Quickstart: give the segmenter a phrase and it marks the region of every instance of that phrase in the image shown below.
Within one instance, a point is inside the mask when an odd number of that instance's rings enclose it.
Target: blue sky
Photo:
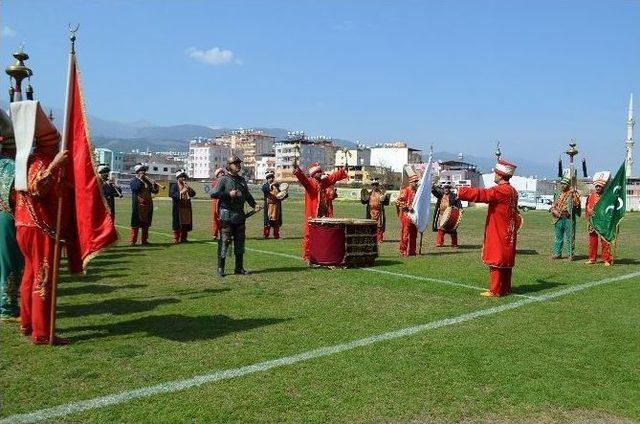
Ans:
[[[24,41],[35,75],[32,81],[38,98],[48,105],[63,106],[68,22],[81,24],[77,46],[88,112],[99,117],[123,121],[147,120],[160,125],[188,123],[230,127],[271,126],[305,130],[309,133],[374,143],[400,139],[418,147],[489,156],[500,139],[505,156],[547,162],[554,161],[573,136],[594,168],[615,167],[623,160],[626,111],[629,93],[634,91],[640,104],[640,1],[625,0],[597,1],[494,1],[484,0],[432,1],[151,1],[42,1],[0,0],[3,67],[10,62],[9,54]],[[640,148],[636,147],[636,174],[640,168]]]

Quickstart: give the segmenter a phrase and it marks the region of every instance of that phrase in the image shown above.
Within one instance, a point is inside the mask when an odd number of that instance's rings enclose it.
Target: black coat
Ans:
[[[108,206],[112,218],[115,218],[115,197],[122,197],[122,192],[119,187],[108,184],[101,180],[102,186],[102,192]]]
[[[245,222],[244,206],[245,200],[250,206],[255,208],[256,204],[255,200],[249,191],[246,181],[242,176],[228,174],[221,177],[216,184],[211,193],[211,197],[219,199],[219,216],[221,221],[229,222],[233,224],[241,224]],[[231,198],[230,193],[234,189],[239,191],[241,195],[237,197]]]
[[[187,200],[189,209],[189,213],[191,216],[191,224],[184,227],[187,228],[181,228],[179,213],[180,194],[179,189],[177,183],[171,185],[170,192],[170,196],[172,199],[172,229],[175,231],[179,231],[183,229],[187,231],[192,231],[192,223],[193,221],[192,216],[191,199]],[[189,196],[192,197],[196,195],[195,191],[189,187]]]
[[[432,194],[437,198],[437,202],[435,206],[435,210],[433,216],[432,229],[435,233],[438,229],[438,225],[440,218],[440,207],[444,193],[444,189],[437,187],[432,187]],[[456,207],[462,209],[462,204],[455,193],[452,190],[449,195],[449,206]]]

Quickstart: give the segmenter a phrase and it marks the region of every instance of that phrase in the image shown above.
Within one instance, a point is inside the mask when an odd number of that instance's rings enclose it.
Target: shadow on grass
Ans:
[[[64,329],[63,332],[88,332],[90,333],[69,337],[72,342],[116,336],[128,335],[142,333],[149,337],[155,337],[178,342],[187,342],[209,340],[230,334],[279,323],[289,319],[261,318],[235,319],[224,315],[204,316],[193,317],[173,314],[172,315],[148,316],[128,321],[102,325],[73,327]]]
[[[150,241],[150,244],[146,245],[143,245],[139,243],[134,246],[128,246],[126,250],[129,251],[138,251],[151,250],[155,250],[168,247],[174,245],[174,243],[170,242],[156,242]]]
[[[640,260],[636,259],[628,258],[622,258],[618,259],[614,259],[614,265],[616,264],[627,265],[631,265],[640,264]]]
[[[273,242],[278,242],[274,240],[303,240],[301,236],[280,237],[279,239],[273,239],[273,237],[266,239],[264,237],[260,236],[255,236],[253,237],[246,237],[247,240],[262,240],[266,241],[269,240],[273,240],[275,241]]]
[[[469,245],[464,244],[460,244],[459,246],[458,244],[458,249],[481,249],[483,245],[479,244],[467,244]]]
[[[541,279],[537,279],[537,284],[528,284],[515,287],[512,288],[512,293],[519,294],[530,294],[564,285],[564,284],[556,282]]]
[[[140,284],[112,285],[99,284],[83,285],[72,285],[62,284],[58,287],[57,291],[60,296],[67,296],[85,294],[108,294],[121,289],[131,289],[148,287],[146,286],[148,285]]]
[[[539,254],[537,250],[533,249],[518,249],[516,252],[517,255],[537,255]]]
[[[445,250],[442,248],[440,248],[444,250],[442,250],[424,252],[420,255],[418,256],[440,256],[453,255],[462,253],[464,253],[458,250],[460,249],[455,249]]]
[[[174,304],[181,301],[176,298],[164,298],[145,300],[140,300],[121,298],[116,299],[110,299],[95,303],[75,305],[61,305],[58,309],[61,317],[76,317],[88,315],[99,315],[103,314],[124,315],[135,313],[150,311],[164,304]]]
[[[74,283],[93,282],[101,280],[107,280],[115,278],[127,277],[130,274],[120,273],[95,273],[97,274],[77,275],[66,275],[60,278],[60,283]],[[117,270],[121,270],[120,268]]]
[[[303,266],[276,267],[268,268],[252,271],[251,270],[251,274],[265,274],[283,272],[288,272],[305,271],[311,269],[307,264]]]
[[[216,294],[231,291],[232,288],[226,287],[224,288],[209,288],[201,290],[185,289],[176,290],[172,291],[177,295],[184,296],[195,295],[199,295]]]
[[[400,264],[404,263],[402,261],[387,259],[376,259],[375,262],[375,266],[391,266]]]

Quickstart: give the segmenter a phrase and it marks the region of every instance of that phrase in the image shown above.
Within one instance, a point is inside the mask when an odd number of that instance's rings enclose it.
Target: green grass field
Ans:
[[[209,243],[209,202],[194,202],[195,227],[190,244],[170,245],[170,202],[157,199],[151,247],[127,247],[128,230],[120,227],[121,244],[93,261],[85,278],[63,276],[59,289],[58,333],[73,342],[65,347],[34,346],[18,333],[18,325],[3,323],[0,332],[1,418],[17,422],[15,415],[259,363],[469,313],[489,310],[466,320],[284,366],[205,383],[195,387],[127,400],[128,394],[115,404],[60,416],[47,422],[107,423],[174,422],[634,422],[640,419],[640,276],[553,297],[548,295],[583,284],[639,271],[640,214],[628,214],[622,224],[616,264],[611,268],[585,265],[586,235],[583,219],[578,230],[578,261],[572,262],[550,260],[552,225],[548,212],[527,212],[520,236],[513,292],[519,296],[485,298],[478,295],[487,283],[487,269],[479,260],[485,209],[468,210],[460,227],[460,250],[433,248],[433,232],[425,233],[424,256],[402,259],[397,252],[399,225],[390,207],[386,240],[375,268],[388,274],[358,269],[311,269],[300,260],[286,255],[300,255],[302,204],[294,199],[285,202],[285,223],[280,241],[261,239],[262,215],[249,218],[245,266],[254,272],[248,277],[228,276],[222,279],[215,276],[215,246]],[[336,216],[362,217],[363,205],[353,203],[336,203]],[[118,202],[117,224],[129,226],[129,198]],[[478,287],[462,287],[411,276],[425,277]],[[511,309],[502,307],[528,301]]]

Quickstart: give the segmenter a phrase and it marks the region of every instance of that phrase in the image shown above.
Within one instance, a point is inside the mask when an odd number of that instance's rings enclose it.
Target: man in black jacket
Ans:
[[[253,197],[250,193],[245,179],[240,174],[242,160],[237,156],[233,155],[227,159],[227,174],[221,177],[211,192],[211,197],[219,200],[219,216],[221,224],[221,236],[218,242],[218,257],[217,272],[219,276],[223,277],[224,273],[226,254],[232,239],[234,243],[235,265],[235,274],[246,275],[250,273],[243,268],[243,260],[245,237],[245,222],[244,203],[247,202],[255,211],[257,206]]]
[[[462,205],[456,194],[451,189],[451,183],[447,181],[443,184],[442,189],[434,184],[432,187],[432,194],[437,198],[432,225],[433,232],[437,232],[436,241],[436,247],[443,247],[444,241],[445,230],[440,227],[440,221],[442,213],[444,213],[448,207],[462,209]],[[458,247],[457,229],[449,231],[452,247]]]

